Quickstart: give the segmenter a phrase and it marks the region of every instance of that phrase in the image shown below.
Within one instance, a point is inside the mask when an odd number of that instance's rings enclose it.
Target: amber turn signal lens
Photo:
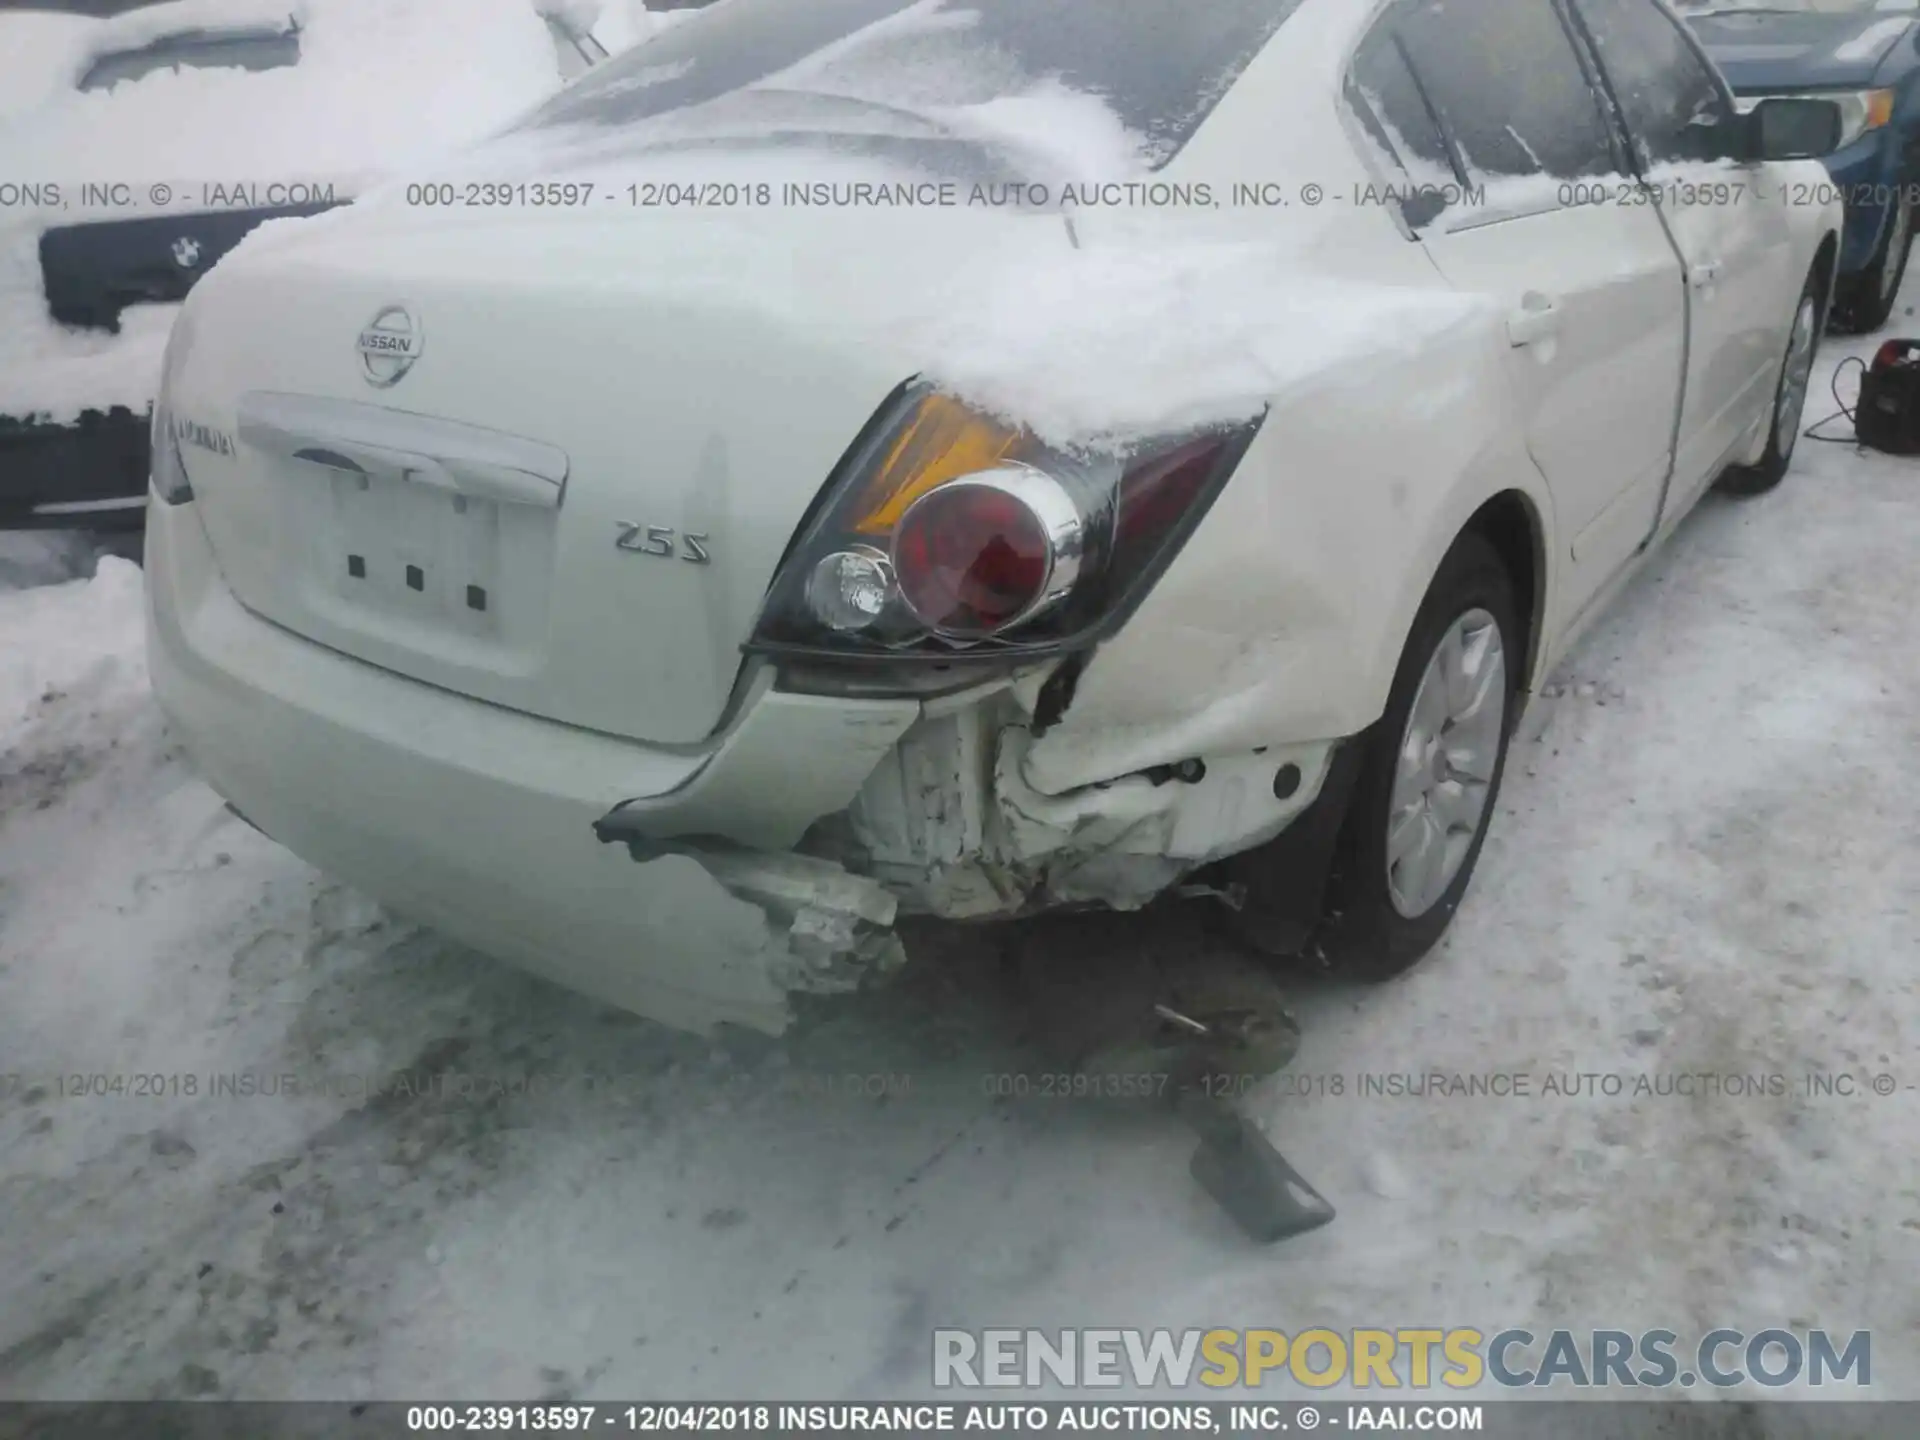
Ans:
[[[889,536],[912,503],[937,487],[961,476],[994,469],[1005,461],[1019,459],[1032,444],[1029,437],[976,412],[948,396],[930,392],[922,397],[866,482],[854,507],[856,532],[868,536]]]

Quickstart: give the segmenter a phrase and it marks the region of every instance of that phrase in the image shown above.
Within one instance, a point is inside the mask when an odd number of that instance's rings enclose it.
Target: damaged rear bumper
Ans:
[[[840,775],[863,774],[844,806],[823,812],[815,802],[769,817],[792,792],[779,781],[797,753],[789,736],[758,734],[751,717],[702,773],[674,794],[630,800],[596,822],[596,834],[644,861],[675,853],[696,856],[735,893],[763,904],[766,884],[788,893],[804,873],[820,876],[826,910],[846,925],[875,923],[884,894],[900,912],[958,920],[997,919],[1052,907],[1097,906],[1134,910],[1191,880],[1206,888],[1220,862],[1266,846],[1292,873],[1277,889],[1310,929],[1348,793],[1351,747],[1323,741],[1183,760],[1053,793],[1040,790],[1031,779],[1036,748],[1050,743],[1029,702],[1038,686],[1010,681],[920,707],[908,726],[869,724],[859,734],[880,752],[862,752]]]
[[[1030,782],[1036,752],[1085,738],[1035,731],[1032,682],[1010,682],[946,700],[852,700],[781,693],[764,672],[745,688],[725,733],[708,749],[668,749],[587,732],[448,693],[313,644],[245,611],[221,579],[193,506],[152,506],[147,526],[148,668],[171,726],[216,792],[266,834],[332,875],[473,947],[634,1011],[692,1030],[727,1022],[778,1032],[793,992],[847,990],[902,959],[892,926],[901,913],[984,919],[1056,904],[1141,905],[1225,856],[1284,832],[1311,806],[1329,771],[1330,744],[1299,745],[1166,766],[1047,794]]]

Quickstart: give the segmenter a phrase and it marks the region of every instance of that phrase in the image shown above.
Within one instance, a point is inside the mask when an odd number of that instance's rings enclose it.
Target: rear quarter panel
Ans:
[[[1028,779],[1047,792],[1178,759],[1351,735],[1381,713],[1411,622],[1441,560],[1473,513],[1493,495],[1511,489],[1526,497],[1552,555],[1553,512],[1542,480],[1525,449],[1504,368],[1505,338],[1494,315],[1480,315],[1439,336],[1414,341],[1399,332],[1387,303],[1370,354],[1342,353],[1307,381],[1276,396],[1260,434],[1205,520],[1128,624],[1089,661],[1065,718],[1029,753]],[[1278,208],[1224,206],[1216,223],[1276,240],[1305,284],[1360,281],[1413,295],[1454,293],[1388,209],[1356,200],[1356,188],[1388,181],[1349,127],[1338,85],[1363,18],[1344,6],[1309,2],[1238,83],[1167,177],[1205,177],[1230,200],[1234,182],[1274,182],[1293,202]],[[1320,204],[1301,201],[1307,185],[1320,186]]]

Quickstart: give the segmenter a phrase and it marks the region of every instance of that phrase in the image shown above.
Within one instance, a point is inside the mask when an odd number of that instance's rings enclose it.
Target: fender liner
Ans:
[[[1222,862],[1222,876],[1245,897],[1239,907],[1242,924],[1261,935],[1261,948],[1277,954],[1305,954],[1325,915],[1326,897],[1340,838],[1345,826],[1362,761],[1365,736],[1353,736],[1339,742],[1329,762],[1328,772],[1317,797],[1286,830],[1269,842]]]

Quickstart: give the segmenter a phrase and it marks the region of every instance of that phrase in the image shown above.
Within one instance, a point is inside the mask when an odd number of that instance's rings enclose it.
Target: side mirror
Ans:
[[[1768,98],[1760,101],[1746,117],[1747,136],[1746,159],[1761,161],[1779,161],[1823,158],[1838,149],[1844,122],[1838,105],[1831,101],[1812,98]]]

